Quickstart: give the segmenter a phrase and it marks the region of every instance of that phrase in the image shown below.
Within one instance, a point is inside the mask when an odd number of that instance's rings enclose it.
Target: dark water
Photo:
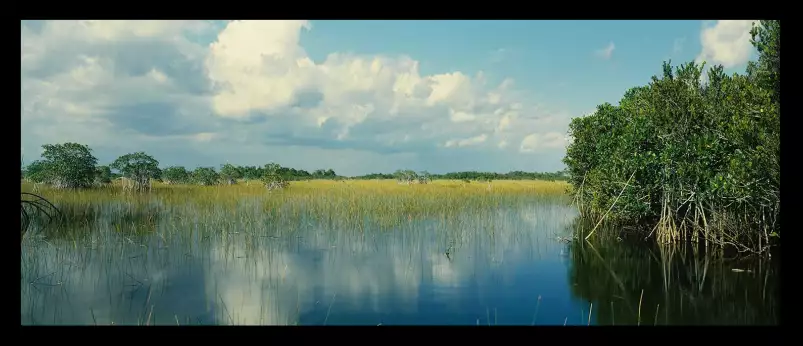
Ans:
[[[35,232],[24,241],[21,262],[21,324],[262,324],[339,325],[447,324],[476,325],[778,324],[778,269],[766,262],[724,260],[702,255],[690,249],[653,247],[619,241],[565,242],[557,239],[568,235],[576,212],[562,203],[534,203],[511,208],[471,213],[450,219],[412,221],[392,231],[353,230],[346,227],[324,226],[307,220],[279,230],[263,230],[238,223],[235,227],[218,215],[200,215],[194,219],[165,217],[142,232],[129,233],[116,226],[97,224],[89,235],[49,236],[44,232]]]

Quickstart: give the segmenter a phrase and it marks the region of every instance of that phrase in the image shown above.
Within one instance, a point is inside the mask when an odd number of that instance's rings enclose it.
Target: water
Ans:
[[[569,234],[576,212],[564,203],[543,201],[462,215],[446,220],[411,220],[397,229],[382,232],[315,223],[309,220],[285,225],[276,230],[203,221],[213,216],[199,214],[195,219],[163,217],[139,233],[129,233],[113,225],[97,223],[89,235],[57,237],[35,232],[24,241],[21,268],[21,324],[115,324],[168,325],[207,324],[392,325],[396,324],[475,325],[778,324],[777,267],[766,262],[729,261],[701,255],[690,249],[666,249],[614,240],[590,243],[560,241]]]

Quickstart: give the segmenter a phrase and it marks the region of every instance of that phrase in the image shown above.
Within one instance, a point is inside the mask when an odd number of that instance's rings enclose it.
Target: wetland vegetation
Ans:
[[[719,66],[707,71],[707,83],[701,84],[702,66],[664,67],[663,77],[627,92],[619,105],[602,104],[593,115],[575,119],[569,128],[574,140],[566,152],[566,171],[550,173],[519,172],[501,173],[465,172],[438,174],[408,170],[344,178],[329,168],[310,172],[270,163],[263,166],[161,167],[155,157],[143,152],[125,154],[107,165],[100,165],[89,147],[78,143],[44,144],[42,159],[22,165],[21,324],[176,325],[301,324],[635,325],[778,324],[779,262],[767,254],[780,243],[779,22],[764,20],[753,36],[761,58],[743,75],[725,76]]]
[[[764,262],[744,260],[719,261],[700,253],[600,237],[589,242],[572,239],[577,213],[560,182],[499,182],[490,193],[484,184],[463,185],[461,181],[438,181],[425,185],[404,186],[392,181],[339,182],[333,181],[293,182],[287,190],[266,194],[263,186],[169,186],[156,183],[149,194],[127,194],[118,186],[79,191],[39,190],[72,219],[29,234],[24,240],[21,267],[21,316],[23,324],[138,324],[142,325],[253,324],[481,324],[571,324],[777,324],[777,270]]]
[[[725,75],[722,66],[715,66],[706,71],[704,65],[692,62],[676,68],[664,62],[662,77],[654,76],[648,85],[627,90],[618,105],[602,104],[593,115],[572,119],[569,131],[574,140],[569,146],[565,158],[576,202],[583,217],[618,225],[618,231],[628,228],[664,243],[685,242],[701,242],[722,248],[728,248],[765,255],[780,240],[780,22],[769,20],[753,26],[751,42],[760,54],[757,62],[750,61],[745,74]]]

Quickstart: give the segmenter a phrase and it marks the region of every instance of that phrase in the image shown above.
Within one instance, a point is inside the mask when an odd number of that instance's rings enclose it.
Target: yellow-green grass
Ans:
[[[361,200],[365,198],[411,198],[419,200],[443,200],[476,198],[491,199],[495,196],[549,196],[564,195],[569,187],[569,183],[557,181],[523,180],[513,181],[497,181],[490,183],[477,182],[467,183],[455,180],[437,180],[427,184],[402,185],[393,180],[350,180],[342,181],[320,180],[290,182],[290,187],[282,191],[270,192],[258,182],[249,183],[242,181],[234,185],[203,186],[193,185],[168,185],[154,182],[152,192],[137,194],[124,192],[117,182],[106,187],[76,190],[58,190],[42,186],[35,192],[32,184],[23,182],[20,189],[24,192],[33,192],[38,194],[57,204],[93,204],[116,201],[141,202],[155,198],[170,204],[183,204],[189,202],[207,201],[216,204],[235,202],[244,198],[254,197],[265,201],[278,200],[286,202],[290,200],[303,200],[307,202],[322,200],[339,202]]]
[[[368,222],[376,226],[396,226],[407,220],[424,218],[443,219],[460,212],[490,210],[503,206],[540,198],[564,198],[569,185],[565,182],[527,180],[466,183],[462,181],[440,180],[424,184],[400,185],[394,180],[348,180],[344,181],[313,180],[291,182],[287,190],[269,191],[259,182],[240,182],[234,185],[207,186],[154,184],[151,192],[141,193],[126,192],[116,183],[106,187],[78,190],[61,190],[39,187],[36,192],[56,205],[70,223],[90,223],[102,216],[115,224],[147,223],[170,215],[175,218],[187,217],[223,220],[232,223],[269,223],[274,226],[314,219],[318,223],[335,223],[362,227]],[[33,184],[22,183],[22,192],[33,192]]]

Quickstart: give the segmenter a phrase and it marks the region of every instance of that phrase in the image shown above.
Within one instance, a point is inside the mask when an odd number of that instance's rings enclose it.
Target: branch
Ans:
[[[626,181],[625,185],[610,207],[606,212],[600,219],[593,229],[592,230],[585,238],[585,240],[588,240],[592,234],[594,234],[595,231],[613,208],[618,200],[620,198],[624,191],[629,185],[629,183],[632,179],[633,178],[636,171],[634,171],[631,175],[627,182]]]

